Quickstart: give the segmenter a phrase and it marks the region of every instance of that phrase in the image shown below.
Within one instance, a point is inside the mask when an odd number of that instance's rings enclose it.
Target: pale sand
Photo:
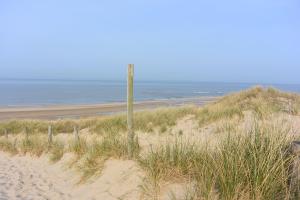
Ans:
[[[0,152],[0,200],[121,200],[142,200],[153,199],[144,193],[141,187],[145,182],[145,175],[139,167],[134,161],[126,160],[107,160],[101,175],[88,182],[83,184],[79,183],[79,175],[65,166],[72,155],[65,154],[62,160],[55,164],[50,164],[46,155],[39,158],[35,158],[28,156],[14,156],[12,157],[5,153]],[[187,188],[185,183],[164,183],[160,195],[160,200],[173,200],[172,196],[183,197]]]
[[[109,104],[102,104],[80,105],[57,105],[53,106],[33,107],[0,107],[0,120],[23,119],[51,119],[72,118],[87,117],[91,116],[106,115],[114,113],[126,112],[126,103],[111,103]],[[167,100],[147,101],[136,102],[134,105],[134,110],[139,110],[155,108],[160,107],[179,106],[184,105],[203,105],[211,101],[215,101],[218,97],[196,97],[192,98],[171,99]]]
[[[135,162],[126,160],[125,161],[117,160],[108,160],[106,163],[101,177],[90,183],[82,184],[78,184],[79,177],[73,172],[65,167],[68,159],[66,154],[62,160],[55,164],[50,165],[46,156],[37,159],[27,156],[17,156],[11,157],[4,153],[0,153],[0,200],[44,200],[48,199],[53,200],[91,200],[95,199],[112,200],[122,199],[127,200],[134,200],[140,198],[140,194],[139,185],[141,184],[143,175]]]

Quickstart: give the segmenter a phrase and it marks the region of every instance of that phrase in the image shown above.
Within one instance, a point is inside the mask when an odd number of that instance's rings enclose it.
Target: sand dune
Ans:
[[[103,199],[107,200],[124,199],[139,199],[139,188],[138,186],[141,182],[142,175],[134,162],[132,161],[110,160],[106,162],[103,173],[100,178],[90,183],[82,184],[78,184],[79,177],[69,169],[64,169],[65,165],[63,163],[67,162],[68,158],[65,158],[61,161],[53,165],[49,165],[47,156],[37,159],[27,156],[18,156],[10,157],[8,154],[0,153],[0,200],[28,200],[32,199],[37,200],[43,200],[47,199],[56,200],[84,200]]]

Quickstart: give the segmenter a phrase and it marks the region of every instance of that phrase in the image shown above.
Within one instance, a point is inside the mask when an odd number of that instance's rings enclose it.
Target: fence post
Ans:
[[[129,157],[132,158],[133,156],[134,140],[133,121],[133,85],[134,69],[134,65],[132,64],[128,64],[128,69],[127,88],[127,119],[128,133],[127,137],[128,141],[128,149]]]
[[[76,143],[79,142],[79,137],[78,130],[77,126],[74,126],[74,132],[73,132],[74,134],[74,138]]]
[[[290,146],[290,151],[293,155],[295,157],[291,166],[289,174],[289,185],[293,196],[297,199],[299,198],[300,184],[300,141],[293,141]]]
[[[52,127],[50,124],[48,127],[48,143],[51,144],[52,144],[52,136],[53,138],[52,133],[53,135],[52,131]]]

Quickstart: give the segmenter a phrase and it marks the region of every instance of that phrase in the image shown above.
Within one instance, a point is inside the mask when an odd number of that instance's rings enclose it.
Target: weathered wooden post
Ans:
[[[291,166],[290,172],[289,183],[290,188],[293,196],[297,199],[300,197],[299,195],[300,189],[300,141],[293,141],[290,146],[290,151],[295,157]]]
[[[53,138],[52,127],[50,124],[48,127],[48,144],[52,144]]]
[[[132,158],[133,156],[134,146],[134,140],[133,121],[133,84],[134,70],[134,66],[133,64],[129,64],[128,66],[128,70],[127,87],[127,121],[128,131],[127,135],[128,143],[128,149],[129,157]]]
[[[76,143],[79,142],[79,135],[77,126],[74,126],[74,133],[73,131],[74,135],[74,139]]]

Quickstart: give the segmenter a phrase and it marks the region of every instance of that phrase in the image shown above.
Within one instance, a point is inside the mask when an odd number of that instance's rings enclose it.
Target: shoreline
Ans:
[[[100,116],[108,115],[112,114],[121,113],[126,111],[126,102],[118,102],[114,103],[87,104],[77,105],[56,105],[38,106],[6,107],[0,107],[0,121],[4,121],[18,119],[41,119],[50,120],[70,118],[74,119],[75,118],[85,117]],[[192,97],[186,98],[168,99],[160,100],[142,101],[138,101],[134,103],[134,109],[137,110],[152,109],[162,107],[173,107],[185,105],[192,105],[203,106],[203,105],[216,100],[221,97],[217,96],[204,96],[200,97]]]

